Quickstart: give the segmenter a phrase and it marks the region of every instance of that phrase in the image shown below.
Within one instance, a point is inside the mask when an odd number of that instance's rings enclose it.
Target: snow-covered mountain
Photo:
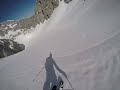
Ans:
[[[120,82],[119,78],[120,74],[120,31],[120,11],[119,13],[120,7],[120,0],[74,0],[68,4],[67,4],[62,1],[60,2],[58,7],[54,11],[50,18],[42,24],[36,26],[33,32],[24,36],[20,35],[16,40],[23,42],[25,41],[27,47],[24,51],[9,57],[0,60],[0,90],[49,90],[49,88],[52,84],[56,84],[56,77],[62,77],[64,84],[64,89],[83,90],[119,90],[120,88],[119,84]],[[36,79],[35,78],[41,69],[42,70]],[[51,51],[52,55],[53,56],[49,55]],[[66,79],[65,73],[68,77]],[[46,89],[44,89],[46,85]]]

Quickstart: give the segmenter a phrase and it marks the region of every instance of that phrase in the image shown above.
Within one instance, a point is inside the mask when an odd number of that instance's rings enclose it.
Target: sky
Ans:
[[[32,16],[34,13],[35,0],[0,0],[0,22],[8,20],[16,20],[28,17]]]

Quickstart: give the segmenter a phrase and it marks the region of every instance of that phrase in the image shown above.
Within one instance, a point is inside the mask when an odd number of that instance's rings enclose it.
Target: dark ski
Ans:
[[[63,90],[64,84],[63,80],[62,79],[59,83],[59,90]]]
[[[64,83],[62,79],[59,83],[58,88],[57,85],[54,85],[52,88],[52,90],[63,90]]]
[[[52,88],[52,90],[63,90],[64,86],[64,82],[60,76],[58,78],[58,82],[57,80],[58,84],[54,85]]]
[[[57,86],[55,84],[52,88],[52,90],[57,90]]]

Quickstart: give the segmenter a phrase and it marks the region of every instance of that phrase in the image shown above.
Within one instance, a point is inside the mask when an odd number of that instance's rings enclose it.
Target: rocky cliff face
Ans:
[[[49,19],[52,14],[54,9],[57,7],[58,7],[59,3],[59,0],[37,0],[36,3],[35,12],[33,16],[29,18],[23,19],[21,19],[18,23],[18,27],[23,29],[24,28],[30,28],[31,26],[34,27],[38,24],[45,22],[44,21]]]
[[[26,47],[22,44],[19,44],[16,42],[12,40],[8,39],[0,39],[0,58],[3,58],[17,53],[24,50],[25,48]]]
[[[37,0],[36,5],[35,11],[35,15],[40,22],[42,23],[46,20],[49,19],[52,14],[54,9],[59,5],[59,0]]]

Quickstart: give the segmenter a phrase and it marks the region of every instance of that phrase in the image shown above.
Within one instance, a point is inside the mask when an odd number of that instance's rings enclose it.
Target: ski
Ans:
[[[58,82],[57,80],[58,84],[54,85],[52,88],[52,90],[63,90],[64,86],[64,82],[60,76],[58,78]]]
[[[52,90],[57,90],[57,86],[55,84],[52,88]]]
[[[59,90],[63,90],[64,84],[63,80],[62,79],[59,83]]]
[[[64,83],[62,79],[59,83],[58,88],[55,84],[52,88],[52,90],[63,90]]]

